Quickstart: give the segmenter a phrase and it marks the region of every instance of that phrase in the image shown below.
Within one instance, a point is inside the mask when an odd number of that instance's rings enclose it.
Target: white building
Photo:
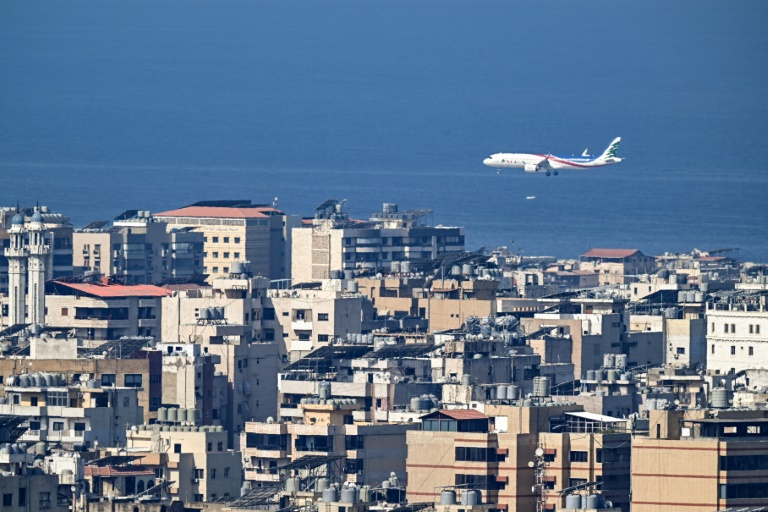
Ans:
[[[708,302],[706,311],[707,333],[707,369],[721,373],[733,373],[748,369],[768,368],[768,292],[759,291],[755,292],[738,292],[729,296],[721,296],[719,302]]]

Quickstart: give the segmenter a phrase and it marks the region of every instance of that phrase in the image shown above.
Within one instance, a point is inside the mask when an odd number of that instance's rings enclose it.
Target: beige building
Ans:
[[[434,227],[421,224],[420,219],[429,214],[430,210],[411,210],[399,212],[396,204],[385,203],[381,212],[373,214],[368,221],[351,220],[344,210],[344,202],[329,200],[319,206],[310,226],[294,228],[291,250],[293,257],[291,275],[294,284],[317,281],[333,277],[330,273],[361,268],[386,269],[409,272],[410,260],[433,259],[440,254],[453,251],[464,251],[464,228],[439,226]]]
[[[324,399],[322,403],[312,403],[308,400],[298,406],[302,413],[301,420],[294,423],[269,422],[263,423],[248,422],[241,436],[241,442],[245,471],[245,479],[257,486],[280,482],[278,469],[292,461],[308,456],[341,457],[341,480],[361,484],[377,485],[388,479],[393,471],[400,479],[405,479],[406,432],[418,427],[414,424],[388,424],[354,423],[352,414],[360,408],[354,400]]]
[[[765,433],[768,429],[768,418],[765,411],[723,410],[664,410],[650,411],[650,431],[648,436],[634,436],[632,443],[632,512],[652,512],[672,510],[684,510],[692,512],[705,512],[728,509],[748,509],[768,503],[768,441]]]
[[[635,276],[652,273],[656,270],[655,258],[643,255],[638,249],[592,249],[581,256],[581,262],[578,269],[599,273],[599,285],[616,284],[626,284],[636,280]]]
[[[167,224],[152,218],[149,211],[128,210],[110,222],[94,222],[73,234],[73,264],[76,274],[95,272],[105,276],[121,276],[127,283],[140,284],[156,284],[175,279],[191,278],[203,274],[203,236],[187,228],[179,227],[170,228]]]
[[[300,225],[300,219],[294,216],[288,216],[283,212],[271,206],[252,204],[248,201],[204,201],[178,209],[155,214],[155,217],[167,223],[170,228],[190,228],[203,234],[204,240],[203,271],[211,279],[225,277],[232,273],[234,262],[249,261],[252,274],[274,280],[289,278],[291,269],[291,231],[293,227]]]
[[[126,451],[141,455],[140,464],[151,469],[153,474],[158,475],[165,481],[172,482],[169,492],[172,499],[192,503],[206,502],[222,498],[232,498],[239,497],[242,480],[242,468],[241,453],[227,448],[227,434],[222,427],[203,427],[191,426],[181,427],[153,425],[148,427],[130,429],[127,433]]]
[[[348,285],[354,281],[334,279],[322,281],[318,289],[299,289],[269,290],[265,303],[263,319],[264,336],[265,340],[274,340],[279,346],[281,358],[286,361],[296,361],[311,351],[339,339],[346,340],[349,334],[358,334],[371,331],[373,324],[373,308],[371,302],[361,294],[350,290]]]
[[[435,501],[436,489],[474,489],[482,492],[482,503],[494,504],[496,509],[525,512],[536,509],[537,502],[541,502],[545,510],[563,509],[566,497],[562,490],[579,486],[582,492],[602,488],[603,496],[625,512],[629,507],[629,434],[607,432],[623,424],[623,420],[584,413],[579,405],[553,405],[545,406],[497,406],[485,405],[484,412],[472,409],[440,410],[422,417],[422,429],[407,433],[408,501]],[[537,448],[541,448],[541,457],[536,456]]]
[[[711,301],[706,304],[707,342],[707,369],[719,373],[734,373],[749,369],[768,368],[768,292],[760,290],[756,291],[739,291],[725,300]]]

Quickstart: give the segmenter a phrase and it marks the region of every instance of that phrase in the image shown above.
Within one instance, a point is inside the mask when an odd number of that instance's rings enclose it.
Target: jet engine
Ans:
[[[526,164],[524,168],[525,172],[528,173],[535,173],[541,171],[541,169],[538,165],[532,164]]]

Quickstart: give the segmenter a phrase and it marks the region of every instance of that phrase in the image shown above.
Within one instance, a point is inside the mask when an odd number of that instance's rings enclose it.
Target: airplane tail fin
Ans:
[[[613,140],[601,155],[597,159],[598,162],[608,162],[621,161],[621,159],[616,156],[616,154],[622,137],[618,137]]]

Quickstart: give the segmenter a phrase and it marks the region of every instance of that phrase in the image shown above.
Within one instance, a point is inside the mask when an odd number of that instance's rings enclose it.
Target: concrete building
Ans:
[[[564,509],[566,488],[595,489],[602,480],[602,494],[618,508],[629,510],[629,434],[615,432],[623,420],[584,413],[580,405],[537,405],[515,406],[486,404],[483,412],[474,409],[440,410],[422,417],[422,429],[407,433],[408,500],[414,502],[431,500],[437,489],[473,489],[482,493],[482,502],[492,504],[498,509],[520,512],[534,510],[540,502],[542,510]],[[541,448],[541,457],[536,454],[537,448]]]
[[[263,323],[265,340],[275,341],[279,347],[281,358],[287,361],[296,361],[313,350],[326,345],[335,340],[345,340],[350,335],[370,332],[373,327],[373,308],[371,302],[364,296],[354,290],[355,281],[336,279],[322,280],[317,288],[309,289],[298,288],[294,289],[270,290],[265,301]]]
[[[228,276],[235,262],[242,261],[249,261],[253,275],[260,276],[273,280],[290,278],[291,264],[291,229],[301,224],[297,216],[289,216],[272,206],[253,204],[249,201],[237,201],[203,201],[178,209],[155,214],[155,218],[162,220],[172,229],[190,228],[203,234],[204,239],[203,272],[208,275],[210,280]]]
[[[161,299],[171,294],[171,290],[151,285],[129,285],[117,284],[106,278],[93,282],[85,282],[51,281],[46,284],[46,324],[63,330],[70,330],[76,337],[87,340],[114,340],[123,337],[158,337],[161,332]]]
[[[137,402],[137,389],[129,387],[100,387],[96,380],[67,382],[64,374],[32,373],[6,379],[4,391],[6,403],[0,405],[0,415],[27,417],[28,429],[21,437],[21,441],[31,443],[42,442],[59,445],[72,449],[92,448],[99,443],[107,446],[125,444],[124,425],[140,423],[143,419],[143,411]]]
[[[73,234],[74,267],[79,274],[93,272],[106,276],[118,276],[125,282],[131,284],[157,284],[173,280],[194,278],[203,274],[203,235],[183,227],[171,227],[160,219],[153,218],[148,210],[128,210],[119,215],[110,223],[101,221],[92,223]]]
[[[768,291],[756,291],[748,290],[721,295],[711,299],[706,305],[707,339],[707,369],[714,372],[725,373],[734,373],[749,369],[768,368]]]
[[[172,482],[168,492],[173,501],[179,500],[189,504],[213,501],[222,498],[234,498],[239,496],[242,482],[242,466],[241,453],[227,448],[227,434],[222,427],[186,427],[151,425],[153,426],[131,429],[127,433],[126,449],[130,452],[136,452],[141,457],[139,461],[143,466],[151,469],[153,475],[160,475],[165,482]]]
[[[329,278],[333,272],[362,268],[410,271],[410,262],[414,260],[433,259],[440,254],[453,251],[464,251],[464,228],[439,226],[435,227],[420,224],[420,219],[432,212],[428,210],[411,210],[399,212],[396,204],[385,203],[381,212],[373,214],[368,221],[351,220],[344,209],[344,201],[328,200],[316,208],[315,216],[310,225],[294,228],[291,250],[293,255],[291,276],[294,284],[316,281]]]
[[[260,423],[248,422],[241,436],[246,481],[251,481],[255,487],[279,482],[278,468],[305,456],[342,457],[341,480],[360,484],[377,485],[388,479],[393,471],[401,481],[406,478],[405,458],[406,454],[406,432],[418,427],[414,424],[390,424],[354,423],[352,413],[360,408],[353,399],[322,399],[322,403],[303,402],[297,406],[302,413],[301,420],[294,423],[274,422]]]
[[[632,512],[646,512],[664,510],[685,510],[693,512],[706,512],[729,509],[747,509],[768,504],[768,418],[765,411],[725,410],[662,410],[650,411],[650,430],[648,436],[635,436],[632,441]]]
[[[599,285],[620,284],[626,284],[634,281],[635,276],[652,273],[656,270],[655,258],[646,256],[637,249],[592,249],[581,256],[581,262],[578,269],[599,273]]]

